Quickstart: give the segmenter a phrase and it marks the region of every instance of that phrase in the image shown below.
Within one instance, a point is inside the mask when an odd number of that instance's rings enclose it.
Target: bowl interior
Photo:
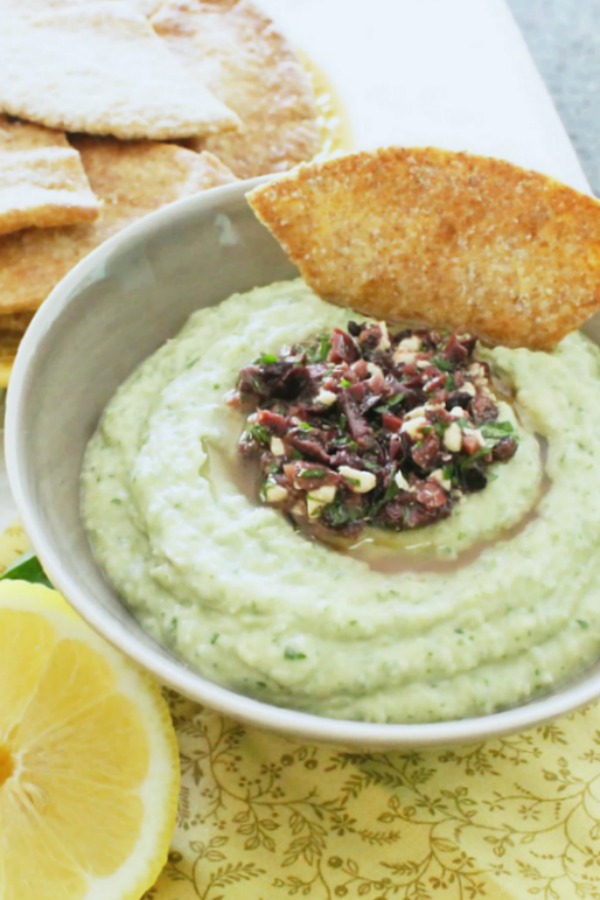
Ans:
[[[9,389],[6,428],[6,458],[11,486],[24,524],[53,582],[93,626],[166,683],[197,700],[203,701],[243,720],[307,738],[372,749],[468,741],[521,728],[577,706],[600,693],[600,671],[589,672],[555,694],[515,709],[478,719],[427,725],[381,725],[335,721],[266,705],[207,682],[162,648],[138,626],[101,574],[91,554],[81,522],[79,508],[79,477],[84,449],[108,400],[137,364],[178,331],[193,310],[218,303],[232,293],[294,277],[297,273],[273,238],[256,219],[243,197],[253,182],[213,190],[175,204],[146,218],[102,246],[77,266],[57,288],[37,314],[21,346]]]

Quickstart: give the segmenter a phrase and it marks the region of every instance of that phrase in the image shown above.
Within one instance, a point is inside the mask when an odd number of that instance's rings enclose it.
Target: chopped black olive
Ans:
[[[279,353],[264,353],[239,373],[237,389],[228,402],[250,414],[238,446],[241,455],[258,459],[260,499],[275,506],[299,525],[321,536],[324,529],[354,539],[367,524],[398,531],[426,526],[447,517],[460,496],[485,489],[489,464],[509,461],[517,450],[517,437],[510,421],[498,421],[498,404],[493,392],[489,365],[473,358],[477,340],[472,336],[406,329],[391,335],[384,323],[350,321],[346,332],[339,328]]]

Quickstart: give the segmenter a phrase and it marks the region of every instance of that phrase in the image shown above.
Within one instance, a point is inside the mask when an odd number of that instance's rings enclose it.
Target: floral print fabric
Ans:
[[[482,897],[497,900],[600,898],[600,707],[594,706],[523,733],[470,746],[399,753],[373,754],[348,753],[324,746],[304,745],[290,739],[242,726],[168,691],[181,748],[182,786],[178,823],[167,866],[146,900],[273,900],[290,897],[324,900],[341,897],[375,900],[469,900]]]

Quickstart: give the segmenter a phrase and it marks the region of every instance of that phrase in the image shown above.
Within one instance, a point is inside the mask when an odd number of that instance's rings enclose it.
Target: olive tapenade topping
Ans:
[[[355,539],[366,525],[399,531],[427,525],[449,516],[459,497],[485,488],[490,464],[509,460],[518,449],[512,422],[498,420],[499,411],[488,364],[474,358],[475,336],[406,329],[390,337],[385,322],[349,322],[347,331],[338,328],[313,340],[282,349],[279,355],[265,354],[240,371],[236,388],[228,403],[250,414],[239,442],[240,455],[257,459],[260,468],[259,499],[287,513],[298,525],[319,534],[324,528]]]

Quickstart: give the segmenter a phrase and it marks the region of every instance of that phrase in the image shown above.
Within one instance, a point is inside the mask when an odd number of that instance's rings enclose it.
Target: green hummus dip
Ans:
[[[384,722],[427,722],[482,714],[515,704],[551,687],[593,661],[600,652],[600,569],[596,555],[600,542],[600,407],[597,402],[600,379],[600,350],[580,334],[567,337],[552,354],[499,348],[481,354],[514,388],[519,451],[507,464],[494,466],[495,477],[482,492],[464,498],[449,519],[416,532],[391,535],[369,529],[367,554],[348,555],[298,534],[275,508],[254,504],[240,483],[236,446],[243,416],[224,401],[240,369],[261,352],[277,353],[283,345],[309,339],[319,331],[346,325],[350,313],[322,302],[300,280],[258,289],[194,314],[181,333],[137,369],[109,404],[86,453],[82,476],[82,511],[92,548],[108,577],[143,626],[208,679],[268,702],[333,717]]]

